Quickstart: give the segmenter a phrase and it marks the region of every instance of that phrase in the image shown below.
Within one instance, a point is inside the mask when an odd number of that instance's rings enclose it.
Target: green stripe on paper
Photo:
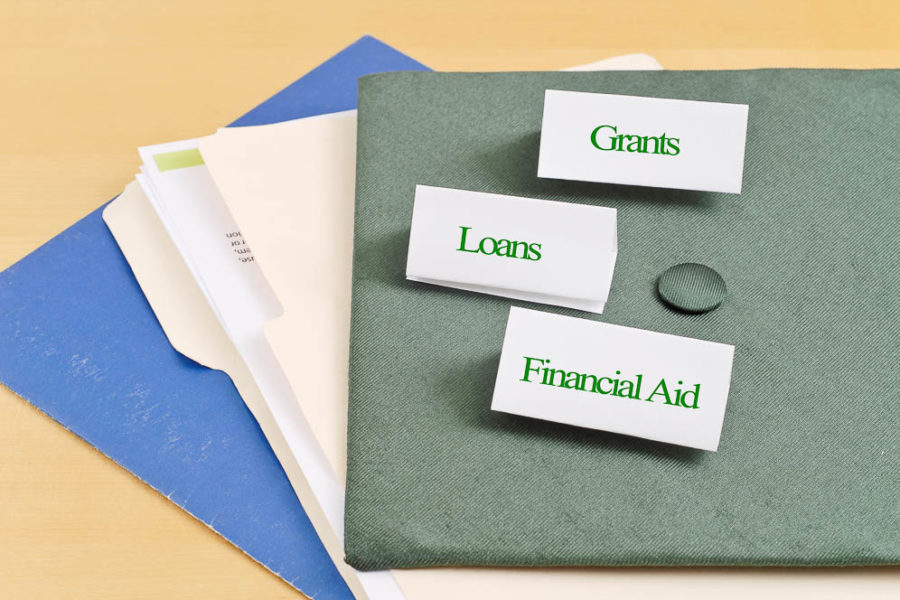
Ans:
[[[157,154],[152,157],[160,172],[194,166],[197,166],[205,164],[203,159],[198,149],[188,149],[184,150]]]

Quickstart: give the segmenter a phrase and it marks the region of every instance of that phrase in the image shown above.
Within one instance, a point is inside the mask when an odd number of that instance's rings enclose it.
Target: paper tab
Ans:
[[[715,452],[718,447],[730,384],[734,346],[513,307],[510,312],[491,406],[492,410],[629,435]]]
[[[186,149],[160,153],[153,155],[153,159],[159,171],[163,172],[171,170],[203,165],[204,163],[203,159],[199,152],[195,147]]]
[[[733,193],[741,193],[749,105],[552,90],[546,90],[541,134],[538,177]]]
[[[598,313],[602,312],[609,293],[617,252],[616,210],[608,208],[418,185],[416,191],[410,237],[406,277],[411,280],[540,303],[557,305]]]

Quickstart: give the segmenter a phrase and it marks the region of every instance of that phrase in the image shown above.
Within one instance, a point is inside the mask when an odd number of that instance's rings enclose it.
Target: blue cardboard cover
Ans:
[[[304,593],[319,600],[353,598],[325,550],[260,429],[226,374],[196,364],[173,350],[101,216],[102,206],[0,274],[0,381]],[[394,70],[427,70],[423,65],[367,35],[234,122],[233,126],[257,125],[355,108],[358,76]]]

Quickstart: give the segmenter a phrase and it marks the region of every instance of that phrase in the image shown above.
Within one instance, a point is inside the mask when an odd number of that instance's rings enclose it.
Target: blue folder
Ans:
[[[226,374],[205,368],[177,353],[170,345],[116,243],[101,218],[102,206],[0,274],[0,380],[8,387],[210,527],[299,590],[316,599],[344,599],[353,597],[323,546],[260,429]],[[371,37],[364,37],[234,122],[232,126],[257,125],[356,108],[357,78],[370,73],[401,70],[427,70],[423,65]]]

